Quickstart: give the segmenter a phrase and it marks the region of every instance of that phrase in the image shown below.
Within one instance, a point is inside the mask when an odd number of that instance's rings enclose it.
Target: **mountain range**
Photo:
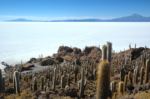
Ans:
[[[21,18],[10,20],[4,20],[7,22],[150,22],[150,17],[146,17],[139,14],[132,14],[132,15],[120,17],[111,19],[104,19],[92,18],[78,19],[68,19],[60,20],[62,19],[58,20],[43,20],[45,21],[41,20],[33,20],[29,19]]]

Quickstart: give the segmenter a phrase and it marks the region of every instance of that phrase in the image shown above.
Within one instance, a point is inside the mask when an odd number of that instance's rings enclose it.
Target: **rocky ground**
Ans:
[[[101,60],[102,52],[100,48],[94,46],[90,47],[85,47],[84,50],[75,47],[73,48],[65,46],[60,46],[57,53],[56,53],[51,56],[46,57],[42,58],[32,58],[26,63],[22,64],[18,64],[14,67],[10,67],[5,69],[6,73],[5,84],[5,90],[1,91],[0,95],[0,99],[76,99],[80,98],[87,99],[95,99],[96,91],[96,85],[97,77],[96,75],[97,71],[97,67]],[[113,99],[150,99],[150,79],[148,83],[144,83],[144,77],[141,85],[140,71],[142,67],[145,67],[146,63],[146,59],[150,59],[150,48],[139,47],[141,48],[131,48],[127,50],[116,53],[114,51],[112,54],[111,71],[110,79],[111,77],[111,82],[116,82],[116,86],[114,91],[109,96]],[[118,84],[121,80],[123,74],[128,76],[130,71],[132,78],[132,83],[127,84],[127,85],[121,94],[118,91]],[[13,72],[17,70],[22,73],[21,74],[19,82],[20,88],[20,92],[16,94],[14,89],[13,78]],[[134,72],[135,68],[137,68],[139,76],[137,79],[137,83],[134,82]],[[83,93],[80,92],[82,88]],[[144,73],[143,77],[145,75],[145,71]],[[149,75],[150,78],[150,72]]]

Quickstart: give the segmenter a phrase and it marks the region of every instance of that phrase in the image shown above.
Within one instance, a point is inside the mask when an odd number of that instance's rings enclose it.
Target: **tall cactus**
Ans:
[[[132,72],[130,71],[129,70],[128,75],[129,85],[133,85],[133,81]]]
[[[3,87],[2,85],[2,91],[5,92],[5,78],[3,76],[2,83]]]
[[[70,86],[70,74],[67,74],[67,85]]]
[[[81,80],[80,85],[79,98],[80,98],[84,95],[84,91],[86,83],[84,71],[84,68],[82,68],[81,71]]]
[[[0,92],[2,92],[2,82],[3,80],[2,77],[3,79],[2,74],[2,70],[0,68]]]
[[[111,42],[107,42],[107,59],[110,63],[111,62],[112,50],[112,43]]]
[[[110,82],[110,65],[107,60],[103,60],[98,66],[97,79],[97,86],[96,95],[96,99],[107,99],[109,95],[110,89],[109,90]]]
[[[3,76],[2,75],[2,70],[0,68],[0,92],[4,92],[5,88],[5,80]]]
[[[37,78],[35,76],[33,79],[32,86],[31,86],[33,91],[35,91],[33,92],[37,91]]]
[[[119,82],[118,92],[119,94],[123,94],[124,92],[124,82],[122,81]]]
[[[77,78],[79,69],[79,66],[75,64],[74,67],[75,80],[75,82],[77,82]]]
[[[56,68],[54,68],[54,72],[53,81],[52,90],[55,90],[56,84]]]
[[[146,63],[145,76],[145,84],[149,82],[149,77],[150,79],[149,75],[150,71],[150,60],[148,59],[147,58]]]
[[[123,66],[120,71],[120,80],[123,81],[126,73],[125,72],[125,68]]]
[[[140,85],[144,84],[143,83],[144,70],[144,67],[142,67],[140,71]]]
[[[41,90],[44,90],[44,84],[45,80],[44,82],[44,76],[42,76],[41,79]]]
[[[128,75],[125,75],[124,80],[124,86],[125,90],[124,88],[125,92],[127,87],[128,81]]]
[[[135,85],[136,84],[138,83],[138,68],[137,66],[134,70],[134,72],[133,77],[134,75],[133,79]]]
[[[102,60],[106,60],[107,58],[107,47],[108,46],[104,45],[102,47]]]
[[[65,88],[66,84],[66,79],[65,75],[62,75],[61,78],[61,88]]]
[[[20,73],[17,71],[15,71],[13,75],[13,79],[14,87],[16,94],[20,94],[20,86],[19,84],[20,80],[19,82],[20,78],[20,74],[19,76]]]
[[[110,84],[110,89],[112,93],[116,92],[116,81],[112,81]]]

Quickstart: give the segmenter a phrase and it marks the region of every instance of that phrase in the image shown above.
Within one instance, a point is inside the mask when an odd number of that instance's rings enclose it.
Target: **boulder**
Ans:
[[[54,59],[50,58],[45,58],[47,59],[43,59],[40,63],[40,65],[45,66],[51,65],[55,64],[55,63]]]
[[[34,68],[35,65],[30,63],[26,63],[28,64],[24,64],[22,67],[22,70],[21,71],[31,70],[33,66]]]

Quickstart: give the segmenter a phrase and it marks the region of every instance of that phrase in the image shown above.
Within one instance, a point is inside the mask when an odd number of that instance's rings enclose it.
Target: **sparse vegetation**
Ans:
[[[63,47],[62,45],[59,49],[57,54],[53,55],[53,57],[40,58],[33,58],[28,62],[17,66],[21,66],[18,72],[14,66],[12,70],[8,69],[5,75],[5,80],[2,75],[2,71],[0,69],[0,99],[59,99],[78,99],[76,98],[85,99],[143,99],[150,99],[150,66],[150,49],[141,47],[139,51],[138,48],[131,48],[125,51],[117,53],[112,53],[112,45],[109,41],[107,44],[102,47],[102,51],[96,47],[87,47],[82,51],[77,48]],[[49,65],[44,68],[38,71],[31,71],[35,68],[41,64],[41,62],[44,62],[42,66]],[[27,64],[31,66],[29,70],[28,69],[24,69]],[[50,59],[50,63],[54,62],[53,64],[49,64],[49,60],[45,62],[45,60]],[[58,56],[61,61],[58,61]],[[27,71],[28,72],[22,72]]]

